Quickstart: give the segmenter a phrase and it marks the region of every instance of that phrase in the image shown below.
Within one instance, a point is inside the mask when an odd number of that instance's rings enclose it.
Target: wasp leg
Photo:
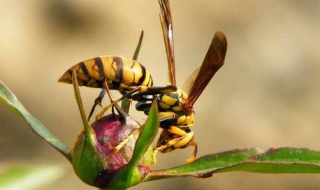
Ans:
[[[112,107],[112,112],[114,115],[114,111],[113,107],[120,101],[114,101],[111,95],[109,87],[106,81],[105,81],[104,85],[105,89],[102,91],[101,92],[99,96],[96,100],[98,99],[98,104],[100,100],[101,101],[102,101],[103,96],[104,97],[106,91],[111,103],[105,107],[103,109],[100,113],[96,115],[95,119],[97,120],[102,117],[105,112],[111,107]],[[91,111],[90,113],[90,115],[92,111],[93,114],[94,109],[96,105],[97,104],[95,104]],[[121,114],[123,112],[122,110],[120,114],[120,110],[118,108],[117,110],[121,116],[122,115],[124,114]],[[101,99],[99,99],[100,95],[103,95]],[[101,106],[101,102],[100,103]]]
[[[152,162],[153,165],[155,165],[157,161],[156,160],[156,155],[159,151],[162,152],[163,152],[164,149],[167,148],[166,143],[166,138],[171,134],[167,131],[165,130],[164,129],[161,133],[156,146],[153,151]]]
[[[101,101],[105,94],[106,92],[109,98],[111,103],[107,106],[107,108],[108,110],[111,106],[112,108],[112,112],[114,115],[114,110],[113,108],[115,107],[117,111],[120,116],[120,117],[124,118],[124,117],[128,116],[128,114],[120,108],[118,104],[114,103],[114,101],[111,95],[109,87],[107,84],[106,80],[105,83],[105,89],[103,89],[100,93],[99,97],[97,98],[93,107],[90,113],[89,120],[94,110],[96,105],[100,104],[101,106]],[[98,118],[102,117],[102,115],[106,112],[103,112],[101,116]],[[97,116],[96,119],[97,121]]]
[[[131,91],[125,95],[118,99],[113,101],[108,105],[103,108],[100,112],[100,113],[95,116],[96,121],[97,120],[103,116],[105,112],[113,106],[120,102],[123,99],[127,97],[129,97],[134,93],[138,91],[138,86],[137,88]]]
[[[158,141],[157,146],[154,150],[153,155],[153,163],[155,164],[156,160],[156,156],[155,156],[157,152],[161,152],[166,153],[178,148],[184,148],[188,146],[194,146],[194,150],[192,156],[188,159],[187,160],[188,163],[193,161],[196,157],[197,151],[197,143],[193,141],[194,133],[190,130],[187,128],[189,130],[185,130],[181,128],[175,126],[171,126],[167,129],[164,129],[162,132]]]
[[[127,113],[129,113],[129,110],[132,104],[132,99],[130,99],[127,97],[128,98],[123,98],[123,100],[121,102],[121,108]],[[126,91],[122,92],[122,96],[123,95],[127,94],[124,92]]]
[[[102,107],[101,103],[103,98],[104,98],[106,91],[104,88],[100,93],[98,97],[95,99],[93,107],[92,107],[88,117],[88,120],[89,122],[94,112],[97,105],[100,105]]]
[[[167,130],[171,133],[182,137],[176,138],[179,140],[176,140],[177,142],[174,141],[175,139],[169,141],[166,143],[170,146],[173,146],[175,148],[182,148],[186,145],[193,139],[194,135],[193,131],[187,132],[184,130],[178,127],[174,126],[170,126]]]
[[[115,150],[118,151],[125,145],[126,145],[131,138],[133,138],[134,135],[140,133],[140,129],[136,129],[138,130],[135,130],[123,140],[115,147]],[[160,117],[159,120],[161,121],[173,118],[175,116],[173,115],[166,115],[168,116]],[[127,113],[122,110],[123,109],[118,110],[116,105],[116,109],[117,109],[119,113],[120,111],[125,113],[125,114]]]
[[[194,146],[194,150],[192,156],[186,160],[187,162],[188,163],[193,162],[195,160],[197,153],[197,143],[193,141],[191,141],[189,145],[192,146]]]
[[[169,86],[161,87],[149,87],[141,86],[137,87],[139,88],[139,93],[135,95],[133,95],[133,99],[135,99],[134,96],[141,97],[141,95],[145,94],[149,95],[164,94],[172,92],[177,91],[177,87],[172,85],[167,85]]]
[[[106,111],[126,97],[134,99],[143,99],[142,95],[150,95],[168,93],[176,90],[177,89],[176,86],[168,85],[170,86],[162,87],[149,87],[139,86],[135,88],[120,98],[111,102],[112,103],[103,108],[103,110],[98,114],[97,114],[95,118],[96,120],[102,117]]]
[[[113,107],[115,107],[117,111],[120,116],[120,117],[124,118],[124,117],[128,116],[127,111],[126,113],[123,109],[122,110],[118,104],[114,104],[114,101],[110,93],[110,91],[107,85],[105,85],[107,94],[108,95],[111,102],[109,105],[112,105],[112,112],[114,112]],[[115,151],[119,151],[123,146],[127,144],[130,139],[133,138],[134,135],[140,133],[140,129],[137,129],[135,130],[123,140],[115,147]]]
[[[115,147],[115,151],[118,151],[127,144],[129,140],[133,138],[134,136],[135,135],[140,133],[140,129],[135,129],[137,130],[132,131],[130,135],[129,135],[124,139]]]
[[[156,155],[159,151],[160,152],[164,153],[169,152],[175,149],[175,146],[173,146],[183,140],[184,137],[179,137],[177,138],[172,139],[168,141],[163,145],[159,146],[158,145],[155,149],[154,147],[153,156],[152,163],[155,164],[156,164]],[[166,140],[164,137],[162,140],[158,139],[162,142],[165,142]]]
[[[152,157],[152,164],[155,165],[157,161],[156,159],[156,155],[159,151],[156,149],[154,149]]]

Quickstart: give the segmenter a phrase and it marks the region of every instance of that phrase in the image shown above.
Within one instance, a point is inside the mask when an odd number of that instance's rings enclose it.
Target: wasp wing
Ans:
[[[227,49],[227,40],[225,35],[221,32],[216,32],[207,53],[196,77],[190,89],[188,98],[184,104],[183,106],[184,108],[187,112],[191,112],[194,104],[203,91],[214,75],[220,68],[224,63],[226,53]],[[195,73],[197,73],[196,70]]]
[[[176,86],[175,69],[175,60],[174,53],[173,34],[173,28],[171,14],[169,2],[168,0],[159,0],[160,7],[161,11],[160,16],[160,20],[162,28],[167,57],[168,63],[169,80],[170,84]]]
[[[198,76],[200,69],[200,67],[197,68],[197,69],[192,72],[192,73],[187,79],[184,83],[181,89],[188,94],[190,93],[191,88],[193,85],[195,81],[197,76]]]

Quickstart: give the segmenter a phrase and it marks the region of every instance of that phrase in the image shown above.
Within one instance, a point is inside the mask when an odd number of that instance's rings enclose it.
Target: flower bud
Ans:
[[[72,162],[75,172],[81,180],[90,185],[102,188],[108,187],[111,183],[114,189],[119,187],[124,188],[123,185],[129,187],[138,183],[146,176],[150,170],[149,167],[152,163],[152,148],[149,147],[135,167],[131,176],[124,176],[126,179],[119,178],[119,176],[115,177],[128,163],[131,160],[135,146],[139,133],[131,135],[132,131],[140,130],[140,125],[129,116],[122,117],[114,114],[110,114],[99,119],[91,124],[91,128],[88,130],[83,130],[80,134],[73,148],[70,152],[72,158]],[[116,152],[115,147],[125,139],[129,139],[120,150]]]

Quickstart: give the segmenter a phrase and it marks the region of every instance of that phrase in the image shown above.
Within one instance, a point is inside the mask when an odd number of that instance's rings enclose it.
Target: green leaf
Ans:
[[[143,126],[136,143],[132,158],[131,159],[129,163],[117,174],[113,180],[113,184],[110,184],[110,186],[123,187],[123,189],[128,188],[137,184],[141,182],[141,174],[137,170],[137,166],[139,161],[149,148],[154,138],[157,133],[159,125],[159,121],[158,114],[157,105],[154,101],[150,109],[149,116],[144,126]],[[152,151],[149,152],[152,153]]]
[[[70,156],[68,155],[69,147],[64,144],[52,134],[51,134],[45,126],[37,119],[30,114],[26,109],[19,101],[17,98],[10,90],[1,80],[0,83],[0,102],[4,104],[6,106],[17,115],[25,120],[33,130],[38,135],[45,140],[62,154],[70,161]]]
[[[48,165],[42,165],[32,166],[29,164],[21,165],[23,164],[6,163],[0,165],[1,169],[0,174],[0,190],[6,190],[21,189],[26,190],[43,189],[43,187],[47,186],[63,176],[65,171],[59,166],[55,165],[46,166]]]
[[[133,60],[137,61],[141,47],[143,39],[144,33],[142,29],[140,36],[137,47],[136,46],[135,52],[133,56]],[[125,97],[121,102],[121,108],[127,113],[129,113],[130,103],[129,98]],[[123,94],[124,95],[125,95],[124,91]]]
[[[213,173],[237,171],[243,171],[259,173],[320,173],[320,152],[303,148],[293,148],[286,147],[282,148],[272,148],[264,152],[257,148],[245,149],[239,149],[203,156],[188,164],[172,168],[171,169],[154,171],[150,172],[144,180],[147,181],[165,178],[190,176],[197,177],[210,177]]]
[[[144,31],[142,29],[139,39],[138,44],[135,51],[133,58],[133,60],[137,60],[138,58],[142,43],[144,35]]]

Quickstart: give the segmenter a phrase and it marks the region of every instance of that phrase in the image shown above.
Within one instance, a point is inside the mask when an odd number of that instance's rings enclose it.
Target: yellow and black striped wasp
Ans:
[[[100,56],[94,58],[83,61],[73,66],[69,69],[60,77],[58,81],[61,82],[72,84],[72,71],[75,70],[77,74],[77,78],[79,86],[83,86],[95,88],[105,88],[104,85],[107,84],[110,90],[117,90],[121,93],[135,100],[139,97],[145,94],[151,95],[161,93],[171,92],[176,90],[176,87],[171,85],[164,87],[153,87],[153,80],[148,70],[141,64],[136,61],[119,56]],[[99,114],[97,118],[102,116],[105,111],[114,104],[110,104]],[[89,115],[89,120],[93,111],[96,104],[95,104]],[[99,96],[104,96],[104,92],[103,90]]]
[[[172,119],[161,121],[160,126],[163,130],[158,140],[154,153],[159,152],[166,153],[178,148],[185,148],[189,146],[194,146],[194,150],[192,155],[186,162],[191,162],[195,159],[197,152],[197,144],[194,140],[194,133],[189,127],[194,124],[195,117],[193,107],[194,104],[214,75],[224,63],[227,47],[227,41],[225,35],[221,32],[216,32],[206,55],[200,68],[194,71],[194,72],[185,83],[183,89],[187,89],[188,94],[184,91],[179,89],[169,93],[160,93],[156,98],[158,102],[159,113],[159,117],[167,117],[171,115]],[[168,61],[169,81],[171,85],[176,86],[175,63],[173,39],[173,28],[170,8],[168,0],[159,0],[160,7],[161,11],[160,16],[166,50],[167,58]],[[142,110],[147,114],[151,104],[147,102],[139,101],[136,106],[137,110]]]
[[[104,88],[105,81],[108,85],[109,89],[114,90],[124,91],[131,90],[138,86],[152,87],[153,83],[153,80],[150,74],[143,65],[133,60],[127,59],[123,57],[117,56],[100,56],[80,62],[72,67],[59,78],[59,82],[72,83],[72,71],[76,69],[79,86],[83,86],[95,88]]]
[[[135,108],[148,114],[152,101],[157,98],[158,104],[160,121],[160,126],[163,130],[158,141],[154,152],[169,152],[178,148],[185,148],[189,146],[195,146],[194,151],[191,157],[186,161],[190,162],[195,159],[197,152],[197,144],[194,140],[194,133],[189,127],[194,124],[194,113],[193,106],[200,95],[215,74],[223,64],[227,48],[227,43],[225,35],[221,32],[217,32],[214,37],[207,53],[201,67],[194,72],[189,78],[184,86],[189,86],[189,95],[182,90],[176,88],[175,67],[175,63],[173,43],[173,34],[170,8],[168,0],[159,0],[161,10],[160,17],[168,60],[170,85],[163,87],[153,87],[153,81],[151,76],[144,66],[136,61],[117,56],[102,56],[83,61],[70,68],[59,80],[59,82],[72,83],[72,71],[76,69],[79,86],[84,86],[96,88],[103,88],[105,83],[110,90],[117,90],[125,95],[104,108],[96,118],[101,117],[105,111],[126,97],[138,102]],[[120,149],[123,144],[118,146],[115,149]]]

